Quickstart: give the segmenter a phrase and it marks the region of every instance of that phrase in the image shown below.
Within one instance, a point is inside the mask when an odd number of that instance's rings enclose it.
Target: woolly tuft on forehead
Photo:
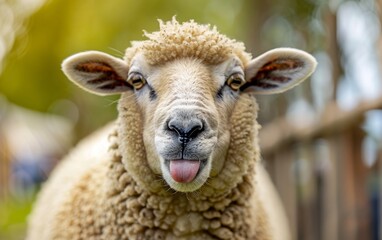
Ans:
[[[152,33],[144,33],[148,40],[132,42],[132,47],[127,49],[125,60],[130,61],[137,51],[142,51],[150,64],[155,65],[161,64],[179,58],[196,58],[201,60],[207,64],[218,64],[224,61],[231,55],[236,55],[245,64],[251,59],[251,55],[245,51],[245,47],[243,43],[229,38],[217,31],[215,27],[211,28],[210,25],[202,25],[198,24],[192,20],[181,24],[173,17],[172,21],[164,22],[159,20],[160,26],[160,30]]]

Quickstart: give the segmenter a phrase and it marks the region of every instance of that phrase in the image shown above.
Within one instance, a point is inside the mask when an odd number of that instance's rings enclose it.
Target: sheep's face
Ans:
[[[274,49],[248,62],[243,62],[239,56],[231,55],[218,64],[208,64],[197,58],[187,57],[178,58],[159,64],[150,64],[144,54],[138,52],[127,62],[121,60],[100,52],[86,52],[75,55],[65,60],[63,64],[63,70],[69,78],[78,85],[94,93],[101,95],[123,93],[121,101],[127,101],[131,104],[137,105],[143,127],[143,140],[145,148],[147,163],[151,172],[162,176],[169,186],[175,190],[183,192],[195,191],[205,184],[208,178],[217,176],[224,166],[225,158],[230,141],[230,119],[236,101],[240,94],[251,92],[257,94],[266,94],[282,92],[298,84],[310,75],[314,70],[316,63],[313,57],[306,53],[295,49]],[[134,92],[136,101],[131,101],[131,93]],[[119,111],[126,111],[123,107]]]
[[[229,144],[229,119],[236,100],[239,94],[239,85],[244,84],[244,67],[238,58],[232,57],[217,65],[206,65],[201,60],[186,58],[180,59],[157,66],[150,66],[143,55],[138,54],[131,62],[130,70],[128,74],[128,79],[135,79],[137,87],[135,89],[138,104],[141,110],[144,121],[143,133],[145,146],[150,167],[156,173],[161,174],[170,187],[178,191],[193,191],[201,187],[209,177],[213,177],[219,173],[224,163],[226,151]]]

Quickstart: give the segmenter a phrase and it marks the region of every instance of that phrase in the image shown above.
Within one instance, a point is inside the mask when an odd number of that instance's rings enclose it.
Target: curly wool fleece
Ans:
[[[125,59],[128,63],[137,52],[143,52],[148,62],[152,65],[158,65],[179,58],[189,57],[202,60],[204,63],[214,65],[222,62],[232,55],[236,55],[243,63],[247,63],[251,58],[251,54],[245,52],[245,47],[242,42],[238,42],[219,33],[215,26],[211,29],[210,25],[200,25],[192,20],[181,24],[177,22],[174,17],[172,21],[164,22],[159,20],[160,26],[160,30],[156,32],[143,34],[149,39],[142,41],[133,41],[132,46],[126,50]]]
[[[258,108],[252,95],[242,95],[238,101],[232,119],[231,142],[223,171],[195,193],[184,194],[171,191],[161,179],[149,170],[142,145],[140,115],[133,103],[133,98],[127,97],[121,100],[119,108],[123,108],[117,127],[109,137],[110,143],[109,154],[101,159],[82,163],[78,152],[73,153],[59,165],[54,174],[55,178],[51,179],[39,197],[40,215],[33,215],[31,221],[34,232],[29,233],[29,239],[133,239],[270,239],[267,234],[268,226],[261,205],[257,203],[254,185],[254,167],[258,158],[256,113]],[[127,162],[136,163],[133,170],[127,167]],[[88,143],[83,143],[81,152],[85,152]],[[147,189],[147,185],[157,185],[153,188]],[[138,171],[134,175],[131,171]],[[257,216],[252,215],[255,211]]]
[[[197,192],[186,194],[171,191],[159,177],[152,174],[148,168],[141,142],[139,112],[133,106],[128,97],[120,104],[120,108],[126,108],[121,116],[122,121],[129,125],[119,124],[117,130],[113,131],[109,138],[111,142],[110,157],[84,172],[81,178],[73,187],[61,207],[57,210],[55,219],[52,223],[53,234],[51,239],[230,239],[268,239],[265,233],[267,224],[263,218],[262,209],[251,200],[254,196],[253,187],[254,166],[259,154],[255,143],[258,127],[255,121],[256,117],[257,107],[252,96],[242,96],[239,100],[232,118],[232,139],[224,169],[221,174],[211,180]],[[128,168],[126,162],[138,163],[135,170],[142,174],[137,179],[133,178],[131,173],[132,169]],[[145,185],[157,184],[155,191],[146,189],[139,182]],[[251,214],[256,206],[258,215],[254,218]]]

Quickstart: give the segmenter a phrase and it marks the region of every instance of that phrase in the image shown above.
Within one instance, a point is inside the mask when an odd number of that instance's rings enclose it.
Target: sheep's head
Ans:
[[[169,186],[175,190],[183,192],[195,191],[205,184],[208,178],[217,176],[224,167],[227,151],[230,141],[231,116],[237,100],[242,94],[269,94],[282,92],[298,84],[308,77],[314,70],[316,63],[313,57],[302,51],[284,48],[272,50],[254,59],[245,51],[242,43],[227,38],[208,26],[196,24],[192,21],[181,24],[174,21],[162,23],[160,31],[145,35],[150,39],[139,42],[133,42],[133,46],[127,50],[124,61],[104,53],[91,51],[77,54],[64,61],[63,70],[73,82],[89,91],[100,95],[117,94],[122,93],[121,102],[130,100],[129,104],[136,104],[140,115],[143,130],[142,134],[148,166],[153,173],[162,176]],[[135,100],[131,101],[131,94],[135,94]]]

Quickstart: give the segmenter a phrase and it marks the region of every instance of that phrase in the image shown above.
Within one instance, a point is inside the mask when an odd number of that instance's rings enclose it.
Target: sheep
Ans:
[[[30,218],[27,240],[61,239],[286,239],[290,239],[289,227],[282,206],[269,177],[262,166],[258,141],[259,125],[256,120],[258,110],[255,95],[281,93],[299,84],[313,73],[317,61],[309,54],[298,49],[282,48],[271,50],[255,58],[245,51],[244,43],[229,38],[218,32],[216,28],[191,21],[179,23],[175,18],[166,22],[160,21],[160,31],[144,34],[148,39],[135,42],[127,49],[123,60],[101,52],[91,51],[76,54],[63,61],[62,69],[69,79],[78,86],[92,93],[100,95],[122,94],[117,107],[119,114],[117,120],[84,140],[60,163],[42,190]]]

